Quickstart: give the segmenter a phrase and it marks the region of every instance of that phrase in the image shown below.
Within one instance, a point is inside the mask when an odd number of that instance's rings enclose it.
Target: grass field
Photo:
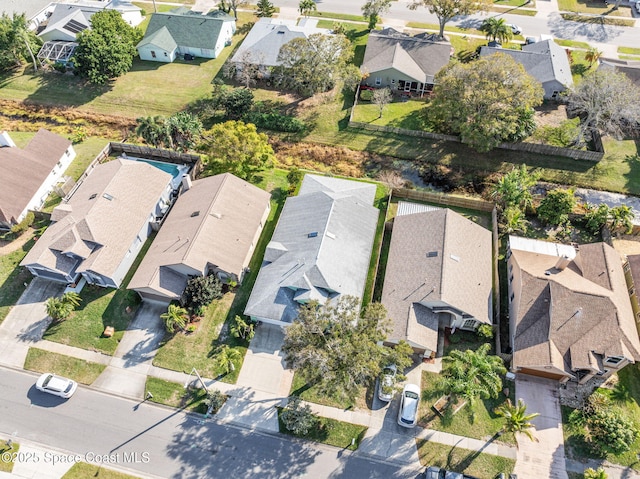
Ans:
[[[425,103],[419,100],[414,100],[410,101],[395,101],[385,106],[381,117],[378,106],[371,102],[359,101],[354,110],[353,121],[375,125],[397,127],[412,130],[418,130],[423,128],[423,123],[420,113],[424,109]]]
[[[26,369],[43,373],[49,372],[75,380],[79,383],[89,385],[93,383],[106,367],[105,365],[99,364],[51,352],[36,348],[29,348],[24,367]]]
[[[102,465],[92,464],[82,462],[78,462],[73,465],[61,479],[84,479],[96,477],[100,479],[138,479],[138,476],[134,476],[103,467]]]
[[[365,426],[358,425],[323,417],[319,417],[317,426],[310,430],[308,434],[296,436],[318,442],[354,451],[358,448],[368,428]],[[278,411],[279,429],[282,434],[296,435],[287,429],[281,419],[281,408]]]
[[[515,464],[515,460],[460,448],[418,439],[417,444],[420,461],[423,466],[436,466],[477,477],[479,479],[494,479],[499,473],[503,473],[507,474],[513,471]]]

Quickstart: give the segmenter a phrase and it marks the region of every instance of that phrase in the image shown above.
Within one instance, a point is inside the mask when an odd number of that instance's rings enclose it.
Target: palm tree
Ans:
[[[166,313],[161,314],[160,318],[164,321],[166,330],[170,333],[174,333],[176,326],[180,329],[184,329],[188,320],[188,315],[186,309],[174,304],[170,304]]]
[[[154,147],[158,147],[165,143],[167,139],[165,124],[165,120],[160,116],[156,116],[154,117],[140,117],[136,119],[137,125],[135,131],[138,136],[142,137],[145,142]]]
[[[75,292],[71,291],[66,293],[60,298],[63,302],[72,306],[75,308],[78,307],[82,300],[79,294]]]
[[[495,413],[505,419],[505,423],[503,426],[503,431],[507,432],[520,433],[524,434],[533,441],[537,439],[532,435],[532,431],[535,427],[530,421],[539,415],[540,413],[526,414],[526,406],[523,400],[519,398],[517,405],[513,405],[508,398],[506,403],[496,408]]]
[[[619,205],[610,209],[611,218],[609,221],[609,226],[612,231],[616,231],[622,229],[628,234],[632,231],[633,227],[632,219],[633,220],[635,216],[633,210],[629,206],[625,205]]]
[[[515,206],[524,210],[533,205],[533,197],[531,193],[531,188],[537,183],[538,175],[534,173],[529,173],[525,164],[523,164],[518,168],[514,167],[512,170],[502,176],[493,186],[491,190],[491,195],[500,205],[504,210],[510,206]]]
[[[306,17],[308,17],[311,12],[317,11],[317,6],[314,0],[301,0],[299,4],[299,12]]]
[[[491,397],[496,398],[503,387],[501,375],[507,373],[501,357],[488,355],[490,348],[490,343],[485,343],[476,350],[468,350],[464,351],[456,350],[451,351],[450,355],[444,358],[445,364],[443,372],[443,379],[441,384],[446,393],[452,395],[454,399],[463,398],[468,402],[469,410],[473,407],[477,398],[487,399]]]
[[[245,339],[249,341],[252,340],[255,335],[254,323],[250,321],[246,322],[241,316],[237,315],[234,317],[235,323],[230,329],[231,334],[235,337]]]
[[[178,151],[186,151],[193,147],[202,134],[203,127],[201,121],[193,115],[187,112],[180,112],[168,118],[165,124],[170,147]]]
[[[512,28],[506,23],[505,19],[501,18],[492,17],[485,20],[480,27],[480,31],[485,32],[487,38],[501,43],[505,43],[511,40],[513,36]]]
[[[59,321],[67,319],[70,316],[74,309],[72,304],[64,302],[62,298],[54,297],[49,297],[45,303],[47,315],[51,317],[55,321]]]
[[[525,213],[520,208],[513,206],[508,206],[503,212],[501,216],[501,223],[500,225],[505,233],[510,234],[516,232],[526,233],[529,222],[526,218]]]
[[[585,54],[585,58],[589,63],[589,67],[590,67],[600,59],[602,55],[602,52],[597,49],[593,47],[590,47]]]
[[[222,370],[224,374],[228,374],[233,371],[235,371],[235,366],[234,361],[237,361],[242,358],[240,353],[237,349],[231,348],[225,344],[220,346],[216,350],[215,357],[214,361],[217,368]]]

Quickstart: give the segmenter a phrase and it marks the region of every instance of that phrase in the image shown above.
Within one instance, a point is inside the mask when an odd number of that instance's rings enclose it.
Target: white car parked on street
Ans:
[[[75,381],[49,373],[45,373],[40,376],[35,385],[38,390],[64,398],[70,398],[75,392],[78,386]]]

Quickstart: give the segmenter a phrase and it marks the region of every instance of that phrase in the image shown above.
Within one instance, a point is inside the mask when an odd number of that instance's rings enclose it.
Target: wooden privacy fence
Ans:
[[[492,203],[481,199],[458,196],[442,193],[413,190],[404,188],[393,188],[393,196],[401,198],[417,200],[445,205],[478,210],[486,212],[492,212],[495,205]]]

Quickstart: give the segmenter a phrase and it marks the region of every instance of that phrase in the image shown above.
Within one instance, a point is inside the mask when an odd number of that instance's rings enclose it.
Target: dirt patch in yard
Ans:
[[[620,254],[625,255],[635,255],[640,254],[640,235],[621,235],[613,238],[613,246]]]
[[[553,103],[545,103],[535,109],[535,119],[537,127],[552,126],[559,126],[564,121],[568,119],[566,109],[566,105]]]

